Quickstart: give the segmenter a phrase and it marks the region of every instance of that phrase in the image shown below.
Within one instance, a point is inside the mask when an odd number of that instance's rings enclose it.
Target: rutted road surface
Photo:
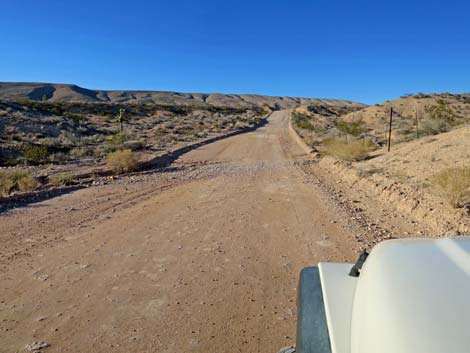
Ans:
[[[0,352],[21,352],[28,343],[44,341],[51,345],[45,352],[248,352],[272,352],[295,341],[296,283],[300,268],[325,260],[350,260],[355,257],[353,237],[341,223],[341,215],[334,213],[298,165],[308,162],[307,157],[288,134],[288,112],[281,111],[271,114],[269,124],[255,131],[226,139],[197,149],[176,161],[174,170],[121,179],[108,185],[93,187],[5,213],[0,216],[1,263],[0,282]]]

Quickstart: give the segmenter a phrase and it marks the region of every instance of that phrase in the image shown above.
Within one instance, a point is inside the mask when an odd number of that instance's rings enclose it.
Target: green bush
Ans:
[[[127,140],[127,135],[121,132],[118,132],[107,139],[106,143],[104,148],[107,153],[112,152],[123,149],[124,145]]]
[[[29,162],[34,164],[38,164],[46,162],[48,159],[50,154],[47,146],[39,145],[28,145],[23,148],[23,154],[25,159]]]
[[[309,121],[309,118],[301,114],[295,112],[293,113],[292,114],[292,119],[293,123],[297,128],[307,130],[314,131],[315,129],[314,125]]]
[[[108,140],[109,143],[116,146],[122,145],[123,143],[127,141],[127,135],[121,132],[119,132],[115,134],[110,138]]]
[[[343,133],[347,136],[350,135],[354,136],[358,136],[365,131],[365,130],[362,123],[360,122],[352,122],[350,123],[345,121],[339,120],[335,122],[335,126],[339,131]]]

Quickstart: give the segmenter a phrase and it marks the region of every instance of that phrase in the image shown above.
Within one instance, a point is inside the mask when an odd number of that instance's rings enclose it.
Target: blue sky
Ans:
[[[378,1],[290,0],[280,1],[231,0],[177,1],[134,1],[0,0],[0,33],[2,40],[0,55],[0,81],[29,81],[74,83],[88,88],[170,90],[188,92],[252,93],[287,96],[342,98],[372,103],[394,98],[406,93],[427,92],[470,92],[470,1]]]

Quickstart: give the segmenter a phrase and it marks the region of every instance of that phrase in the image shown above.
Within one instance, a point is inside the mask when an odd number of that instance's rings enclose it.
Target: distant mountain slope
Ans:
[[[404,120],[413,123],[417,114],[420,121],[441,115],[445,119],[457,122],[470,119],[470,94],[461,94],[437,93],[435,94],[419,94],[404,96],[400,98],[364,108],[364,109],[352,112],[344,116],[343,119],[350,122],[362,122],[369,127],[377,131],[387,129],[390,113],[390,108],[393,108],[394,114],[394,118],[397,122]]]
[[[49,101],[64,102],[91,102],[134,103],[177,104],[191,104],[201,105],[208,104],[216,106],[229,106],[233,107],[248,106],[268,106],[275,109],[290,108],[298,105],[321,104],[359,108],[367,105],[350,101],[330,99],[263,96],[251,94],[219,94],[185,93],[158,91],[120,91],[92,90],[69,84],[33,83],[0,82],[0,99],[6,100],[25,99],[40,100],[45,99]]]

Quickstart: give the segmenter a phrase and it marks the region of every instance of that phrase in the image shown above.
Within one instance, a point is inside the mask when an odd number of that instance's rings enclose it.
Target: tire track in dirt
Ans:
[[[0,341],[4,349],[14,352],[35,341],[44,341],[50,344],[47,352],[232,352],[276,352],[278,348],[293,343],[295,332],[295,292],[298,273],[302,267],[326,260],[354,260],[357,247],[353,234],[343,221],[346,217],[326,205],[300,167],[308,158],[288,134],[288,111],[279,111],[272,114],[267,125],[257,130],[201,147],[181,157],[174,163],[175,173],[141,175],[86,189],[10,212],[0,218],[0,233],[17,240],[5,243],[4,253],[27,249],[29,255],[14,257],[4,263],[0,277]],[[26,247],[25,239],[30,239],[34,247]]]

